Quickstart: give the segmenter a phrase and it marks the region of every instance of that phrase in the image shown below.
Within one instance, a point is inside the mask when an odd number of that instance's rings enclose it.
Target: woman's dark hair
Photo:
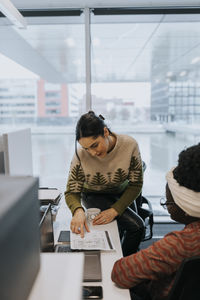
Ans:
[[[173,173],[174,177],[179,184],[196,192],[200,192],[200,143],[196,145],[195,145],[184,150],[179,154],[178,164],[176,168],[173,171]]]
[[[106,127],[111,135],[112,133],[107,126],[104,121],[104,117],[101,115],[97,116],[93,111],[89,111],[89,112],[82,115],[77,123],[76,128],[76,135],[75,148],[75,152],[80,162],[80,159],[77,152],[77,140],[78,142],[81,138],[88,137],[93,137],[94,139],[98,137],[99,136],[104,136],[104,128]]]
[[[104,123],[104,119],[102,115],[97,116],[93,111],[89,111],[89,112],[82,115],[77,123],[76,128],[76,141],[79,141],[81,138],[86,137],[92,137],[96,138],[101,135],[102,137],[104,134],[104,128],[108,126]]]

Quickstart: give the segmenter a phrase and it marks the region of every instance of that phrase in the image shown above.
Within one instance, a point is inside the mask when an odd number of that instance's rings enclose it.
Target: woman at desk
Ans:
[[[84,228],[89,231],[86,219],[85,211],[82,205],[86,208],[96,207],[101,209],[101,213],[93,219],[93,225],[108,224],[116,218],[120,233],[124,233],[122,245],[123,255],[126,256],[136,252],[144,234],[144,221],[129,207],[136,198],[140,194],[143,182],[142,163],[137,142],[132,137],[125,135],[119,135],[112,132],[106,125],[102,116],[97,116],[94,112],[90,111],[80,117],[76,127],[76,140],[75,153],[71,163],[66,192],[65,193],[66,202],[72,213],[71,228],[72,232],[79,234],[84,237]],[[81,147],[77,149],[77,141]]]

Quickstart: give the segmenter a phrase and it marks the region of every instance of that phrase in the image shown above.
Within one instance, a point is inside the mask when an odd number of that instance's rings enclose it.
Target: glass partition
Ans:
[[[74,129],[77,118],[85,111],[86,103],[85,41],[91,41],[91,93],[92,103],[91,108],[97,113],[104,115],[106,122],[114,132],[128,134],[136,138],[139,144],[142,156],[147,166],[144,176],[144,183],[143,194],[153,200],[155,214],[161,214],[165,213],[159,207],[159,198],[165,194],[165,173],[176,164],[179,152],[187,147],[200,141],[200,74],[199,70],[200,62],[200,14],[179,14],[95,15],[91,9],[91,39],[85,39],[85,17],[83,12],[80,16],[51,16],[26,17],[28,26],[26,30],[18,29],[4,19],[0,18],[1,37],[0,50],[0,121],[1,127],[32,127],[32,132],[41,133],[52,133],[56,135],[33,136],[34,162],[35,173],[52,182],[63,182],[66,177],[71,157],[74,151]],[[67,155],[67,165],[63,164]]]
[[[85,90],[85,56],[84,49],[85,45],[84,22],[84,17],[83,15],[75,17],[26,17],[28,25],[26,29],[19,29],[9,24],[1,26],[1,30],[0,61],[4,68],[0,68],[0,123],[7,127],[11,125],[18,126],[22,125],[37,127],[41,129],[45,126],[52,127],[58,126],[73,127],[76,120],[82,112]]]
[[[167,171],[177,164],[178,155],[180,151],[189,146],[198,142],[200,137],[200,99],[199,95],[200,75],[199,71],[200,59],[200,14],[168,15],[161,14],[147,15],[98,15],[92,14],[91,18],[92,82],[92,108],[98,113],[104,115],[108,124],[113,131],[130,135],[136,138],[139,144],[143,159],[147,166],[144,176],[143,194],[152,200],[155,214],[163,214],[167,213],[159,206],[159,198],[165,194],[165,175]]]

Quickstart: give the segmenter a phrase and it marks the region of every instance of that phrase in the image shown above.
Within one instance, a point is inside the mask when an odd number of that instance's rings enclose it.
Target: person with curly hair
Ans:
[[[135,139],[127,135],[121,135],[113,133],[104,122],[104,117],[96,115],[93,111],[91,111],[81,116],[76,127],[76,146],[74,156],[72,160],[65,195],[66,202],[72,213],[72,218],[70,227],[72,232],[84,236],[84,229],[89,230],[85,212],[85,208],[97,208],[101,209],[101,213],[93,219],[93,225],[107,224],[116,219],[121,235],[123,255],[126,256],[136,252],[143,237],[145,229],[143,219],[132,209],[134,200],[140,195],[143,183],[143,176],[142,163],[139,148]],[[77,148],[77,141],[81,147]]]
[[[187,188],[200,193],[200,153],[199,155],[200,149],[200,143],[197,145],[195,145],[185,150],[184,150],[179,154],[178,165],[173,171],[174,177],[179,184],[184,186]]]
[[[183,259],[200,255],[200,143],[183,151],[179,155],[178,165],[166,174],[166,202],[161,204],[166,206],[171,218],[176,221],[186,225],[182,230],[169,233],[159,240],[147,248],[127,257],[122,258],[115,263],[111,275],[112,280],[119,286],[123,288],[130,288],[132,299],[136,300],[139,299],[166,300],[173,283],[176,273]]]

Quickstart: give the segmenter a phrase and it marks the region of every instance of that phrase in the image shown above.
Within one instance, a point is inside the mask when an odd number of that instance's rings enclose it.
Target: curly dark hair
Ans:
[[[179,154],[178,164],[176,168],[173,171],[174,177],[179,184],[196,192],[200,192],[200,143],[196,145],[195,145],[184,150]]]

